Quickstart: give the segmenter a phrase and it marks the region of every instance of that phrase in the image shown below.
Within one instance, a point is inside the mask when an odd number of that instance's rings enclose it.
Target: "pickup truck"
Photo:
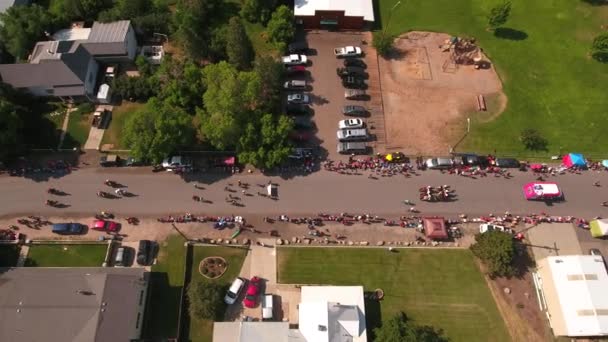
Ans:
[[[334,48],[334,52],[335,56],[339,58],[342,57],[356,57],[361,56],[362,52],[361,48],[360,47],[350,46],[345,46],[347,47]]]

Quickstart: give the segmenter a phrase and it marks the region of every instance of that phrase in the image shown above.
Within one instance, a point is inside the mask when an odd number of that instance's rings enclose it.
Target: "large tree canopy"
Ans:
[[[291,151],[292,147],[288,139],[289,133],[293,130],[294,126],[293,120],[285,116],[281,116],[277,119],[271,114],[264,114],[258,124],[253,122],[249,123],[240,138],[239,143],[239,160],[244,163],[249,163],[257,167],[268,168],[275,167],[285,160]]]
[[[476,243],[470,247],[471,251],[488,267],[488,272],[491,277],[502,276],[510,276],[514,274],[515,269],[513,263],[515,248],[513,237],[509,234],[496,230],[492,230],[475,236]]]
[[[181,147],[187,146],[192,143],[194,136],[194,130],[192,126],[191,117],[181,109],[175,107],[162,102],[156,98],[151,98],[143,109],[135,115],[130,116],[126,122],[122,132],[124,144],[128,147],[135,158],[147,161],[158,162]]]
[[[22,148],[21,129],[23,124],[21,117],[22,108],[19,107],[5,98],[0,98],[0,160],[4,160],[10,153],[14,153]]]
[[[447,342],[448,340],[443,334],[442,330],[436,330],[430,326],[420,326],[412,323],[403,311],[382,323],[381,327],[375,329],[374,332],[376,337],[375,342]]]
[[[97,19],[98,14],[102,11],[111,7],[113,3],[112,0],[55,0],[51,2],[49,10],[53,15],[59,18],[64,19],[67,21],[78,20],[93,21]]]
[[[203,69],[191,61],[187,60],[174,59],[169,56],[165,56],[162,63],[152,79],[158,86],[160,90],[158,97],[167,103],[184,109],[189,113],[194,113],[196,107],[202,106],[202,98],[205,91],[205,85],[203,77]]]
[[[173,19],[173,31],[178,43],[182,46],[187,54],[194,58],[200,58],[207,57],[213,54],[210,48],[214,33],[213,27],[220,14],[222,2],[221,0],[178,0]]]
[[[226,34],[226,53],[229,62],[242,71],[250,68],[254,53],[253,50],[252,45],[242,24],[240,18],[236,17],[232,17],[229,22]]]
[[[276,5],[276,0],[244,0],[241,7],[240,14],[241,17],[252,23],[259,22],[265,25],[270,18],[270,17]]]
[[[282,51],[285,49],[287,44],[293,39],[295,33],[294,18],[293,13],[286,5],[280,5],[272,15],[267,25],[267,31],[270,42],[274,43],[277,48]]]
[[[0,13],[0,40],[9,53],[18,59],[24,59],[37,41],[45,37],[45,31],[52,32],[52,19],[48,12],[41,6],[35,4],[28,6],[13,6],[9,8],[4,13]]]
[[[285,69],[282,64],[271,56],[260,56],[255,60],[254,71],[259,77],[261,82],[260,97],[262,100],[260,107],[261,112],[278,112],[281,104],[282,86]]]

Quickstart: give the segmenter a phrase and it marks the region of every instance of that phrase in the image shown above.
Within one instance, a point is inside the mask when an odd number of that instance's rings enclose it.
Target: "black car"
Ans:
[[[315,123],[308,118],[302,117],[293,117],[294,123],[294,128],[297,130],[313,130],[315,127]]]
[[[300,53],[305,54],[307,53],[309,49],[308,45],[306,41],[297,41],[299,42],[294,42],[288,45],[288,49],[289,53]]]
[[[300,104],[288,104],[286,108],[286,113],[289,115],[299,116],[304,115],[308,115],[311,113],[311,109],[308,105]]]
[[[484,156],[479,156],[475,154],[471,153],[462,153],[458,154],[454,154],[455,158],[454,158],[456,162],[465,166],[476,166],[485,167],[489,166],[489,160]]]
[[[342,85],[346,88],[357,89],[366,89],[367,85],[364,80],[358,77],[350,76],[346,76],[348,77],[344,77],[342,81]]]
[[[337,72],[338,76],[343,77],[354,76],[363,78],[367,78],[368,76],[367,72],[363,68],[355,67],[346,67],[342,68],[337,68]]]
[[[368,112],[366,108],[362,106],[358,105],[347,105],[343,107],[342,112],[344,115],[349,116],[354,116],[363,117],[368,115]]]
[[[353,67],[366,68],[367,66],[365,62],[363,60],[355,58],[347,58],[343,60],[344,67]]]
[[[156,245],[153,241],[147,240],[140,240],[138,247],[136,260],[139,265],[149,265],[152,259],[156,249]]]
[[[64,235],[76,235],[81,234],[85,231],[85,226],[81,224],[77,223],[57,223],[52,225],[52,232],[57,234]]]
[[[499,158],[495,159],[494,164],[496,167],[505,168],[518,168],[520,167],[520,163],[517,159],[511,158]]]

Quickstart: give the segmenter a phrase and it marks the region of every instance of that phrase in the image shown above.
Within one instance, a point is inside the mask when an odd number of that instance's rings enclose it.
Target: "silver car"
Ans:
[[[308,95],[300,93],[296,93],[294,94],[289,94],[287,97],[287,102],[290,104],[307,104],[311,101]]]
[[[444,157],[441,157],[437,158],[430,158],[426,160],[426,166],[430,169],[448,169],[454,166],[453,160],[450,158]]]

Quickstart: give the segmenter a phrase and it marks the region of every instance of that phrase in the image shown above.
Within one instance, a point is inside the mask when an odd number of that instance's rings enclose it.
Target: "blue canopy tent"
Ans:
[[[570,168],[574,166],[579,167],[586,167],[587,164],[585,159],[583,155],[578,153],[570,153],[563,157],[563,163],[566,167]]]

